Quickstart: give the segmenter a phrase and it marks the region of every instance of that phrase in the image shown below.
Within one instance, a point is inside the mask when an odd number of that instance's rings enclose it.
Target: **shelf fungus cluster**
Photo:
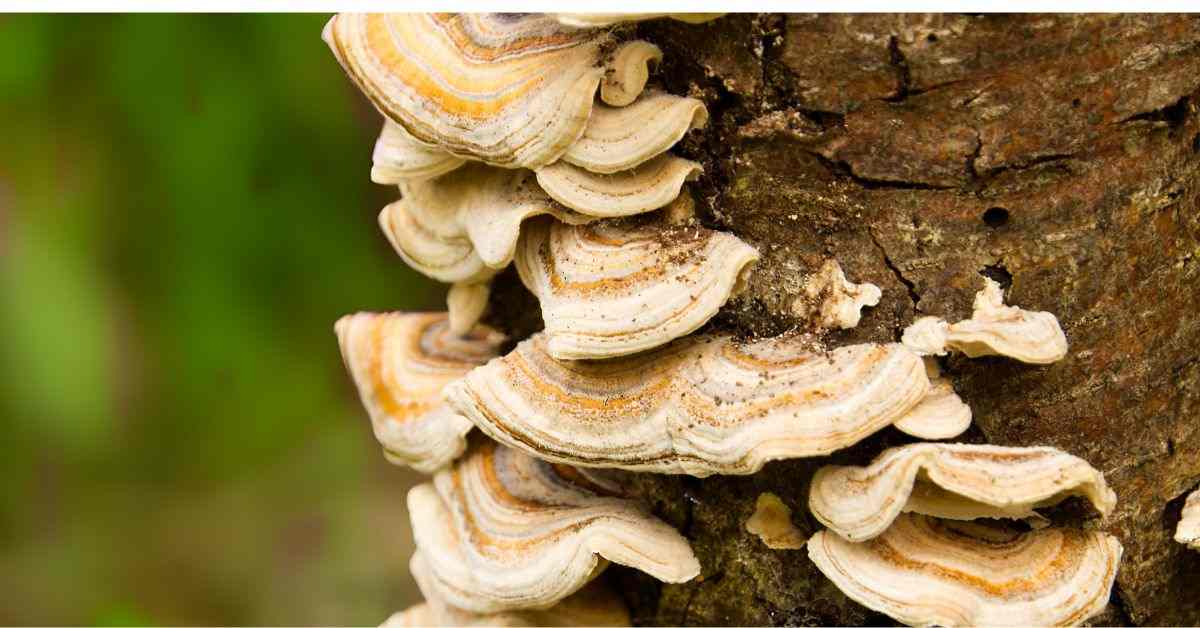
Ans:
[[[651,65],[663,59],[660,48],[642,40],[622,41],[612,24],[647,17],[619,15],[465,14],[339,14],[328,22],[323,36],[349,77],[386,118],[373,155],[372,181],[399,186],[401,198],[382,210],[379,223],[401,257],[417,271],[457,287],[448,302],[453,328],[464,334],[485,311],[491,277],[511,262],[523,220],[545,213],[568,225],[639,214],[663,208],[680,195],[685,182],[701,174],[699,164],[666,152],[691,130],[705,126],[708,114],[701,101],[647,88]],[[687,22],[712,20],[714,15],[672,15]]]
[[[1119,541],[1103,532],[1051,527],[1037,511],[1078,495],[1104,517],[1114,508],[1117,499],[1099,472],[1082,459],[1053,448],[921,443],[888,449],[867,467],[823,467],[814,475],[809,494],[809,510],[828,528],[815,534],[807,544],[810,558],[848,597],[910,625],[1075,625],[1101,611],[1107,604],[1122,550]],[[1006,519],[1022,519],[1032,524],[1026,531],[1005,523]]]
[[[651,70],[664,51],[614,25],[656,15],[583,14],[339,14],[327,24],[323,37],[350,78],[385,118],[373,155],[372,181],[397,187],[400,197],[380,212],[379,225],[401,259],[426,276],[450,284],[446,313],[351,315],[335,324],[342,353],[387,459],[433,475],[409,492],[407,502],[417,549],[410,566],[426,601],[391,617],[386,625],[624,625],[631,620],[621,600],[596,577],[612,562],[639,570],[669,584],[699,577],[701,565],[685,537],[652,514],[629,490],[629,472],[751,475],[773,460],[827,456],[891,426],[918,440],[950,440],[969,429],[973,415],[937,362],[948,350],[1046,364],[1065,358],[1068,342],[1054,314],[1005,305],[999,284],[986,279],[969,320],[918,319],[898,342],[826,347],[827,331],[854,328],[883,295],[876,285],[852,282],[833,258],[809,276],[792,308],[800,331],[771,338],[737,338],[708,323],[747,284],[760,253],[735,235],[702,227],[694,218],[688,182],[701,175],[701,165],[670,152],[687,134],[708,124],[704,103],[653,86]],[[805,549],[817,568],[850,598],[911,625],[1072,624],[1087,620],[1106,604],[1122,550],[1118,541],[1102,532],[1051,524],[1038,510],[1081,497],[1103,518],[1116,504],[1102,474],[1080,458],[1046,447],[916,443],[887,450],[867,467],[822,467],[813,477],[807,506],[826,528],[805,539],[780,497],[763,492],[744,527],[773,551]],[[500,356],[506,337],[482,324],[493,277],[510,264],[539,303],[545,328]],[[1188,501],[1179,541],[1196,544],[1200,505]],[[714,15],[669,16],[696,23]]]
[[[851,542],[828,530],[816,533],[807,543],[809,557],[849,598],[909,625],[972,626],[1032,626],[1077,625],[1101,611],[1108,602],[1122,550],[1116,539],[1103,533],[1066,528],[1051,528],[1022,532],[972,521],[962,522],[911,514],[900,515],[882,535],[862,543]]]

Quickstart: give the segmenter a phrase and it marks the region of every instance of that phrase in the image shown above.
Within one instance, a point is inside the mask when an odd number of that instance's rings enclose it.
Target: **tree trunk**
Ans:
[[[1171,540],[1184,496],[1200,477],[1200,17],[1167,15],[939,16],[900,15],[732,15],[699,27],[663,21],[639,25],[639,35],[661,45],[666,55],[658,77],[670,91],[704,98],[713,118],[707,130],[683,142],[677,151],[704,164],[705,175],[692,189],[705,225],[736,233],[763,253],[747,292],[729,304],[711,325],[743,334],[773,335],[798,324],[791,310],[802,276],[835,257],[852,280],[882,286],[885,296],[856,329],[832,334],[829,345],[898,339],[901,329],[921,314],[967,319],[983,274],[1007,287],[1007,303],[1057,314],[1072,345],[1067,359],[1046,368],[1008,360],[949,358],[942,365],[976,418],[964,440],[1010,445],[1053,445],[1084,458],[1103,471],[1120,498],[1117,511],[1099,526],[1119,537],[1126,548],[1110,608],[1097,622],[1149,624],[1200,624],[1200,555]],[[855,624],[891,621],[848,600],[817,571],[803,551],[772,551],[742,528],[760,491],[773,491],[792,507],[795,524],[809,534],[819,528],[806,509],[808,480],[820,459],[778,462],[749,477],[639,476],[647,501],[690,538],[703,566],[703,578],[682,585],[661,585],[633,571],[613,567],[605,577],[623,591],[639,624]],[[537,327],[536,306],[511,273],[498,280],[494,322],[521,335]],[[832,459],[859,465],[907,438],[887,430]]]

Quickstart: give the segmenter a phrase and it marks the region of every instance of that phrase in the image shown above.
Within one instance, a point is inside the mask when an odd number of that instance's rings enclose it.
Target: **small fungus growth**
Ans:
[[[758,496],[754,513],[745,523],[745,528],[748,532],[757,536],[768,548],[780,550],[793,550],[803,548],[807,539],[803,534],[791,521],[791,510],[776,494],[765,492]]]

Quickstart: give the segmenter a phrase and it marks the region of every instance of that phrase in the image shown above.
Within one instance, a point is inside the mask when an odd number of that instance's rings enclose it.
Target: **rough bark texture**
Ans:
[[[1108,521],[1082,521],[1077,512],[1060,512],[1063,525],[1096,525],[1118,536],[1126,549],[1111,606],[1098,623],[1200,624],[1200,555],[1170,540],[1184,495],[1200,481],[1200,61],[1200,17],[1175,15],[866,16],[732,15],[705,26],[657,22],[638,25],[638,34],[661,45],[667,58],[656,77],[672,91],[704,98],[713,117],[709,129],[683,142],[678,151],[705,164],[705,176],[693,189],[706,225],[732,232],[756,245],[763,254],[747,293],[728,305],[711,325],[746,335],[778,334],[799,324],[791,311],[803,276],[834,256],[854,281],[871,281],[884,289],[883,299],[854,330],[830,335],[828,345],[893,340],[917,314],[969,318],[972,297],[986,274],[1008,287],[1008,303],[1057,314],[1072,345],[1067,359],[1045,368],[1000,359],[947,358],[942,365],[976,416],[965,440],[1012,445],[1053,445],[1083,457],[1105,472],[1121,501]],[[756,476],[693,478],[648,475],[637,478],[649,503],[690,538],[704,567],[701,580],[665,587],[635,572],[615,567],[605,577],[622,588],[639,624],[853,624],[890,622],[844,597],[816,571],[803,551],[772,551],[742,528],[760,491],[771,490],[792,507],[796,526],[810,533],[819,527],[805,509],[808,479],[823,459],[772,463]],[[520,335],[539,326],[535,304],[510,274],[499,280],[493,320]],[[890,429],[832,458],[843,463],[864,463],[884,447],[911,440]]]

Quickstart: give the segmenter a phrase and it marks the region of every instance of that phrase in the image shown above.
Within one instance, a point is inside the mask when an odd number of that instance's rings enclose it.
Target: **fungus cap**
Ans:
[[[1067,353],[1068,343],[1056,317],[1049,312],[1029,311],[1018,307],[1003,305],[1003,293],[999,284],[989,278],[984,278],[985,287],[976,294],[972,318],[950,325],[947,345],[969,356],[998,355],[1010,357],[1026,363],[1047,364],[1061,360]]]
[[[435,475],[433,482],[416,486],[408,493],[408,504],[415,540],[429,567],[431,589],[450,605],[475,613],[548,608],[584,586],[612,562],[635,568],[665,582],[685,582],[699,575],[700,567],[684,537],[630,500],[620,497],[623,489],[612,478],[596,472],[549,464],[485,439],[478,439],[464,458]]]
[[[946,521],[915,515],[902,515],[879,537],[863,543],[852,543],[827,530],[816,533],[807,542],[808,554],[819,570],[851,599],[908,625],[972,626],[1021,625],[1030,626],[1077,625],[1102,611],[1108,602],[1122,552],[1121,544],[1113,537],[1100,532],[1053,528],[1020,533],[971,522]]]
[[[436,148],[432,148],[416,140],[401,126],[385,118],[383,128],[374,148],[371,181],[381,184],[398,184],[409,179],[420,179],[436,177],[459,167],[465,163],[463,159]]]
[[[473,425],[443,403],[442,393],[445,386],[496,355],[505,337],[488,327],[478,326],[463,335],[451,333],[445,313],[359,313],[341,318],[335,327],[344,362],[356,385],[362,402],[370,417],[375,434],[390,462],[409,465],[420,471],[432,472],[459,456],[465,448],[465,435]]]
[[[1069,344],[1056,317],[1048,312],[1025,310],[1015,306],[1004,305],[1002,289],[998,283],[988,278],[984,278],[985,286],[975,296],[972,318],[950,324],[936,317],[922,317],[905,329],[902,341],[923,355],[944,355],[949,348],[958,351],[971,358],[990,355],[1004,356],[1033,364],[1049,364],[1065,358]]]
[[[542,220],[529,224],[522,236],[515,262],[524,285],[540,299],[548,352],[558,359],[609,358],[648,350],[694,331],[710,319],[729,298],[740,291],[751,265],[759,258],[756,250],[733,235],[693,226],[671,226],[645,219],[625,221],[599,221],[582,227]]]
[[[669,154],[662,154],[633,168],[608,175],[594,173],[562,160],[537,171],[537,180],[542,189],[552,198],[567,207],[587,216],[604,217],[625,217],[648,212],[669,204],[679,196],[684,183],[698,177],[702,170],[698,163]]]
[[[938,440],[952,438],[960,435],[968,429],[972,420],[972,410],[956,393],[951,382],[941,375],[935,359],[927,356],[924,360],[930,383],[930,390],[920,403],[894,424],[895,428],[909,435],[926,440]]]
[[[659,47],[646,41],[636,40],[621,44],[613,54],[606,66],[606,74],[600,87],[601,100],[606,104],[615,107],[624,107],[635,101],[642,92],[649,77],[649,66],[652,62],[657,63],[662,61],[663,55]]]
[[[935,316],[925,316],[917,319],[903,330],[901,342],[919,355],[928,356],[945,355],[947,351],[947,337],[949,333],[949,324],[942,319]]]
[[[1181,518],[1176,528],[1174,540],[1196,550],[1200,550],[1200,489],[1188,495],[1181,513]]]
[[[652,351],[601,361],[559,361],[547,353],[548,336],[538,333],[507,354],[475,370],[445,392],[451,404],[491,437],[547,460],[575,465],[706,476],[714,473],[738,475],[755,473],[769,460],[824,455],[853,444],[896,421],[927,393],[928,383],[920,358],[899,345],[854,345],[820,353],[794,338],[775,338],[740,344],[728,336],[689,336]]]
[[[410,570],[426,601],[392,616],[383,626],[506,626],[517,627],[556,626],[630,626],[630,619],[622,601],[611,591],[598,582],[594,581],[548,609],[508,611],[488,614],[475,614],[455,608],[441,599],[432,584],[429,568],[422,553],[418,549],[410,561]]]
[[[554,17],[538,14],[477,13],[471,14],[410,13],[342,14],[332,17],[322,35],[350,78],[384,115],[397,123],[417,140],[460,157],[507,167],[540,167],[555,161],[583,133],[602,74],[602,50],[612,38],[606,30],[582,30],[560,25]]]
[[[814,474],[809,493],[809,507],[814,516],[831,530],[850,541],[861,541],[881,535],[903,511],[954,519],[1038,517],[1034,509],[1055,504],[1075,495],[1086,497],[1099,513],[1106,516],[1115,505],[1116,495],[1107,485],[1102,474],[1082,459],[1050,447],[1007,447],[988,445],[920,443],[887,449],[867,467],[824,466]]]
[[[571,145],[561,160],[593,173],[612,174],[634,168],[664,153],[685,136],[688,131],[705,127],[708,117],[707,110],[700,100],[676,96],[658,91],[652,91],[644,94],[629,106],[617,108],[597,105],[581,138]],[[685,166],[694,169],[690,162],[672,161],[671,165],[680,171]],[[605,178],[589,177],[601,181]]]

